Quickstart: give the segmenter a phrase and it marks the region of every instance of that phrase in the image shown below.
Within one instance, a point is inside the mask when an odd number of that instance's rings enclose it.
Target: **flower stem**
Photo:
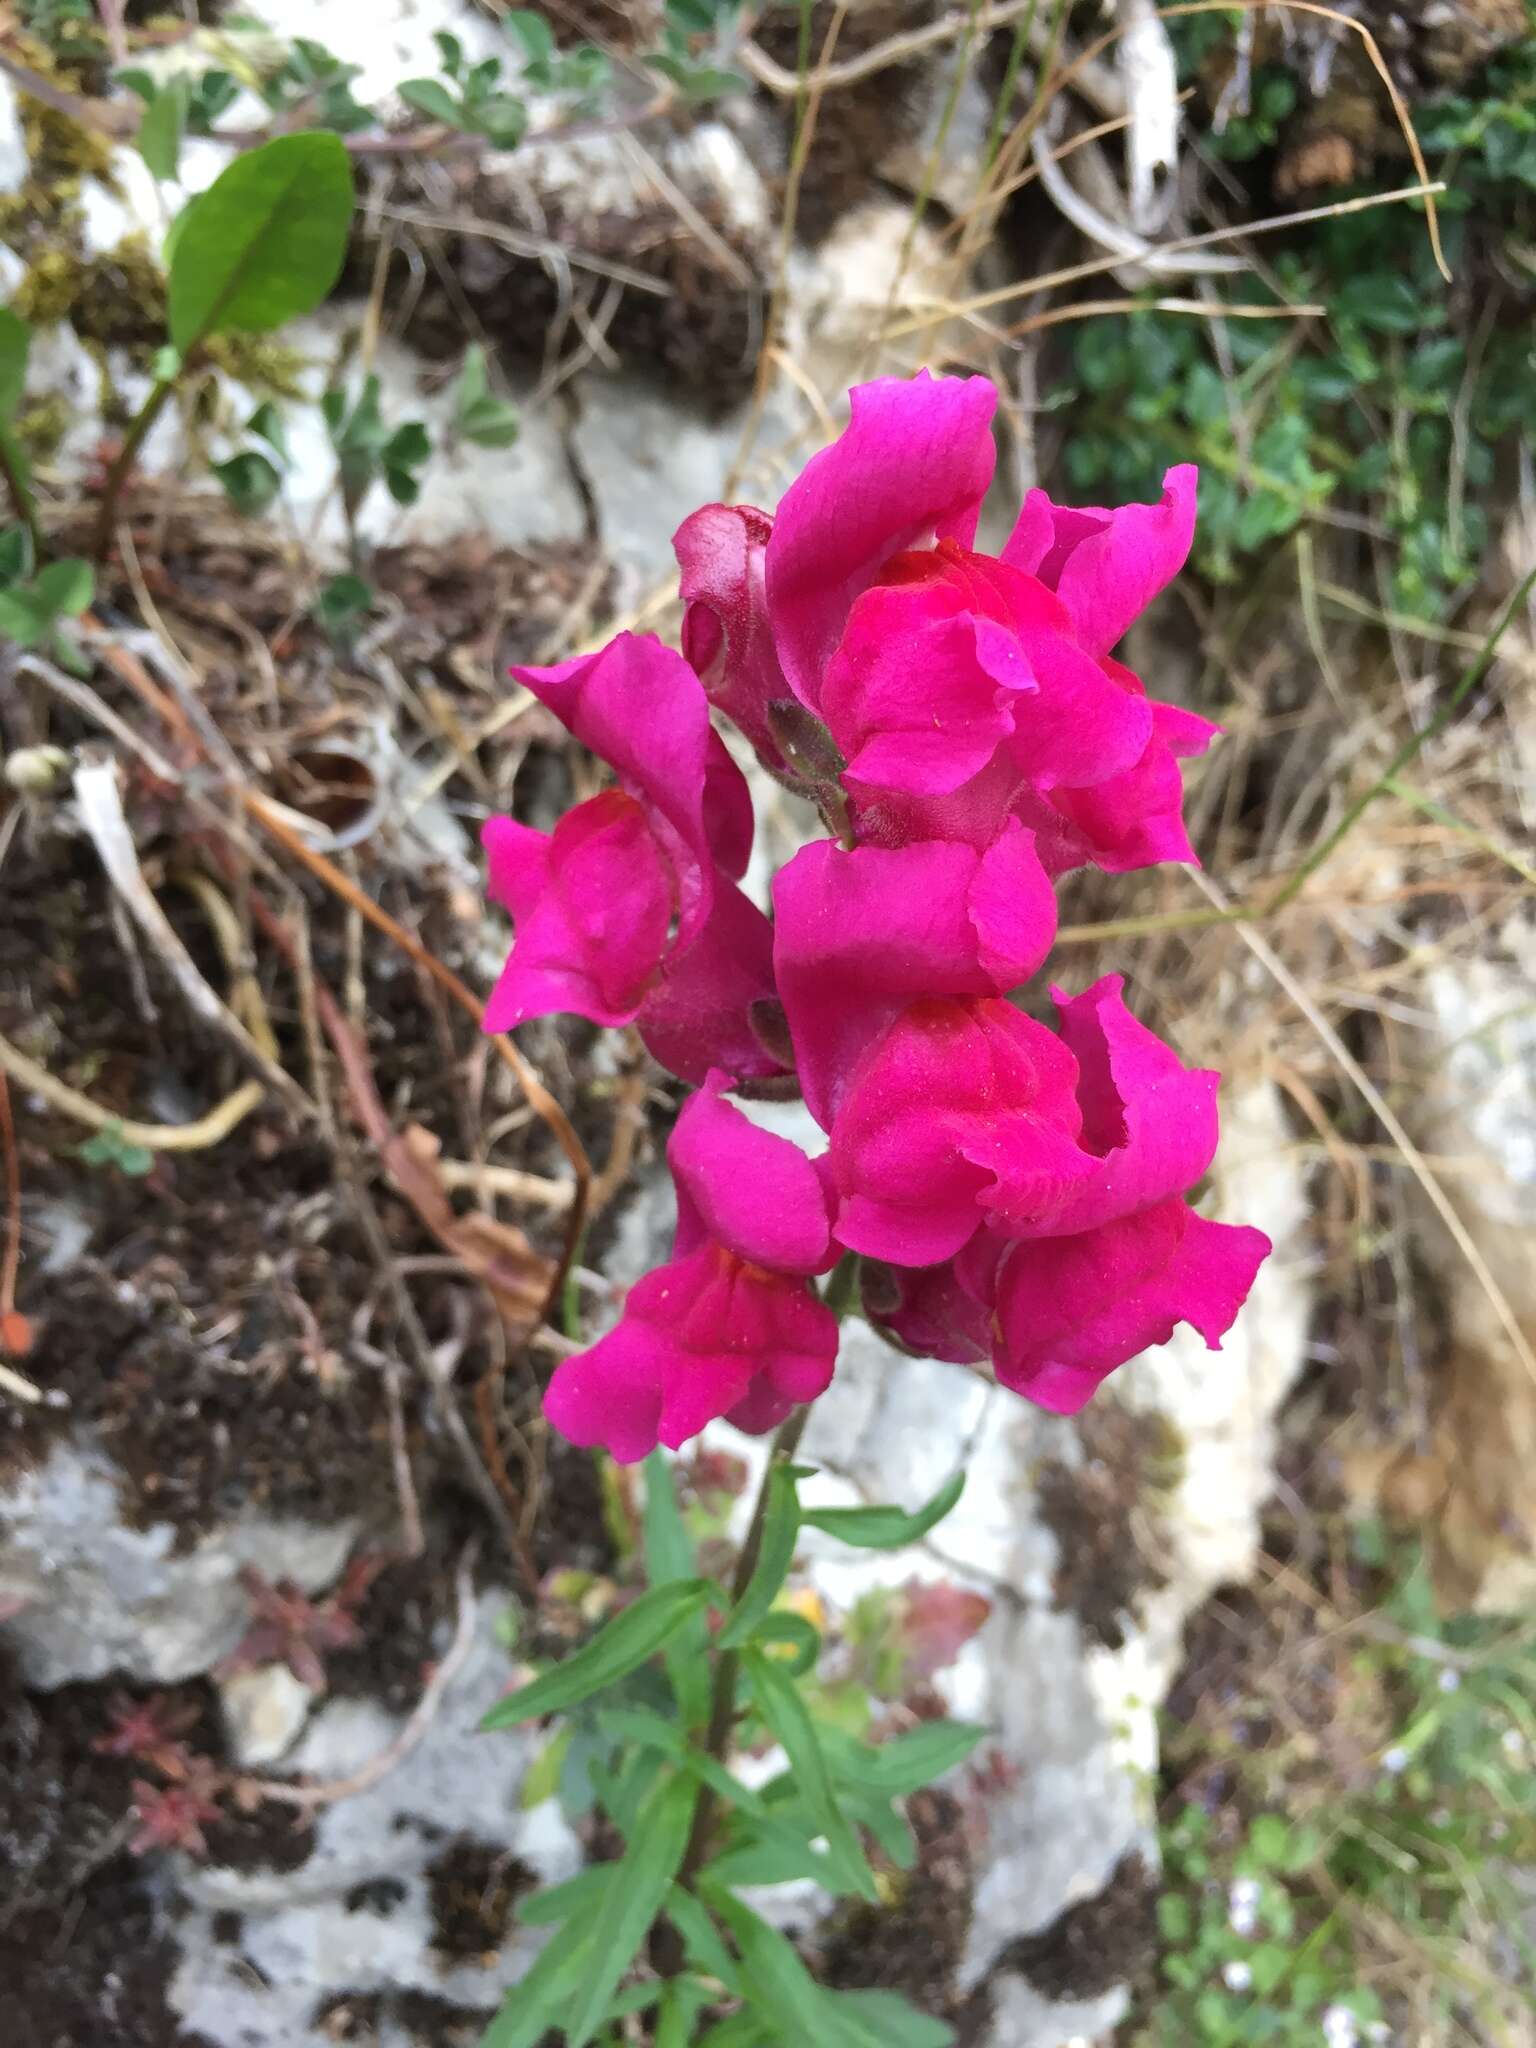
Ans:
[[[809,1418],[809,1406],[802,1406],[793,1411],[776,1433],[761,1480],[748,1532],[737,1563],[731,1589],[734,1602],[740,1598],[755,1571],[763,1540],[773,1471],[792,1462]],[[714,1671],[710,1713],[705,1739],[705,1753],[718,1762],[724,1762],[734,1721],[739,1659],[736,1650],[720,1652]],[[678,1880],[685,1888],[691,1885],[707,1855],[719,1802],[711,1787],[702,1787]]]
[[[105,559],[111,540],[117,502],[140,448],[174,388],[174,379],[164,378],[155,384],[129,426],[126,436],[104,482],[92,544],[93,559]]]
[[[18,518],[30,536],[34,563],[41,557],[42,538],[37,521],[34,502],[24,479],[20,454],[12,447],[6,428],[0,424],[0,471]]]

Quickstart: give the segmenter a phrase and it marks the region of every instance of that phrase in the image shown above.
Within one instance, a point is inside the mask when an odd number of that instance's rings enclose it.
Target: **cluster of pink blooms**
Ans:
[[[516,945],[486,1013],[492,1031],[556,1010],[638,1029],[657,1060],[695,1086],[667,1147],[679,1205],[674,1256],[631,1290],[619,1325],[553,1375],[545,1409],[563,1435],[628,1461],[686,1440],[717,1416],[761,1432],[825,1390],[834,1372],[838,1321],[813,1284],[848,1252],[859,1253],[863,1313],[912,1352],[992,1367],[999,1381],[1052,1411],[1074,1413],[1113,1369],[1188,1322],[1217,1348],[1270,1246],[1260,1231],[1206,1221],[1185,1200],[1217,1147],[1216,1073],[1190,1070],[1126,1008],[1118,975],[1056,1002],[1054,1030],[1008,1000],[1043,963],[1056,933],[1055,877],[1086,864],[1115,873],[1194,857],[1182,824],[1180,758],[1203,752],[1217,728],[1159,701],[1109,652],[1186,559],[1195,517],[1195,471],[1172,469],[1159,504],[1071,510],[1032,490],[999,557],[971,548],[994,463],[990,382],[920,376],[856,389],[847,431],[809,463],[772,517],[751,507],[705,506],[679,529],[684,654],[633,634],[558,667],[514,672],[615,775],[617,786],[569,811],[548,835],[499,817],[486,826],[492,895],[513,913]],[[754,834],[748,787],[711,722],[711,707],[731,719],[774,775],[815,803],[833,835],[805,847],[775,877],[771,921],[739,888]],[[816,1158],[756,1124],[729,1098],[798,1088],[828,1143]]]

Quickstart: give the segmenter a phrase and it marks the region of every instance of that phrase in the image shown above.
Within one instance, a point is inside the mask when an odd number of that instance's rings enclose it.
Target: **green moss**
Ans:
[[[77,251],[69,246],[46,250],[30,265],[13,298],[13,309],[34,328],[54,325],[68,318],[74,307],[80,288],[81,262]]]
[[[298,401],[306,396],[300,379],[310,362],[303,353],[269,336],[233,334],[213,337],[203,345],[203,356],[217,369],[255,391]]]
[[[55,455],[62,442],[71,420],[73,409],[62,394],[55,392],[21,408],[14,422],[15,433],[30,461],[35,464],[47,462]]]
[[[166,282],[163,270],[143,233],[137,232],[124,237],[117,245],[79,265],[77,292],[69,316],[82,341],[146,356],[165,341],[167,314]]]

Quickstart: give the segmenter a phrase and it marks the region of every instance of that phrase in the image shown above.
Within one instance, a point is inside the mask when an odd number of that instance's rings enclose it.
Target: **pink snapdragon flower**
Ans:
[[[630,1290],[621,1322],[593,1347],[559,1365],[546,1395],[545,1410],[554,1426],[578,1445],[603,1444],[619,1462],[634,1462],[661,1443],[675,1449],[720,1415],[755,1433],[773,1428],[796,1405],[822,1394],[832,1378],[838,1342],[837,1321],[808,1283],[835,1262],[826,1197],[817,1169],[792,1143],[754,1125],[721,1095],[727,1078],[717,1071],[682,1110],[667,1149],[679,1203],[673,1258]]]
[[[490,819],[482,832],[490,867],[490,895],[512,912],[517,932],[513,952],[487,1006],[486,1029],[500,1032],[536,1016],[567,1010],[609,1027],[636,1022],[654,1055],[684,1079],[698,1082],[717,1063],[739,1077],[779,1071],[749,1026],[750,1005],[772,996],[771,933],[766,919],[734,884],[750,854],[753,824],[747,785],[709,721],[708,705],[698,678],[683,658],[654,638],[622,634],[600,652],[545,669],[512,670],[585,744],[616,771],[619,786],[576,806],[546,835],[505,816]]]
[[[851,423],[839,440],[813,458],[772,517],[753,508],[704,507],[677,534],[686,605],[684,641],[717,703],[736,719],[775,774],[786,768],[770,713],[790,695],[823,722],[843,763],[856,837],[875,844],[958,837],[984,851],[1009,815],[1032,827],[1049,873],[1091,863],[1113,872],[1195,856],[1182,827],[1179,760],[1203,752],[1217,728],[1194,714],[1150,700],[1137,676],[1108,654],[1131,621],[1183,566],[1195,522],[1195,470],[1186,464],[1169,471],[1161,503],[1108,510],[1055,507],[1042,491],[1030,492],[1001,558],[974,553],[972,541],[995,461],[990,429],[997,395],[987,380],[881,379],[853,392]]]
[[[1196,514],[1194,469],[1170,469],[1158,504],[1075,510],[1031,491],[999,556],[974,547],[994,464],[990,383],[923,376],[862,386],[843,436],[811,460],[773,517],[750,507],[705,506],[678,529],[684,656],[626,634],[598,655],[519,675],[617,778],[544,835],[504,818],[486,826],[493,894],[514,912],[517,943],[486,1014],[493,1030],[557,1009],[640,1029],[655,1056],[702,1090],[685,1105],[667,1147],[679,1204],[673,1257],[631,1289],[617,1328],[557,1369],[545,1405],[562,1433],[627,1461],[684,1441],[717,1416],[760,1431],[827,1387],[836,1355],[836,1320],[813,1284],[848,1252],[862,1257],[864,1314],[913,1351],[977,1366],[1046,1408],[1071,1413],[1116,1366],[1188,1323],[1217,1348],[1270,1246],[1259,1231],[1207,1221],[1187,1201],[1217,1148],[1216,1074],[1192,1069],[1128,1011],[1118,975],[1057,1002],[1054,1030],[1010,1000],[1043,964],[1056,935],[1055,877],[1088,863],[1112,873],[1195,856],[1183,826],[1181,761],[1203,752],[1217,729],[1199,715],[1155,700],[1112,650],[1186,559]],[[810,799],[830,828],[774,879],[772,925],[737,888],[753,838],[747,786],[709,724],[711,708],[734,721],[770,773]],[[827,1140],[814,1163],[725,1098],[792,1078]]]

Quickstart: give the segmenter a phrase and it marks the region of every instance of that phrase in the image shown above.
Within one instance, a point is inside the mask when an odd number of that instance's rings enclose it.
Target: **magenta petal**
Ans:
[[[677,1254],[685,1255],[710,1238],[751,1264],[794,1275],[810,1275],[826,1268],[831,1243],[827,1196],[813,1162],[789,1140],[755,1125],[740,1109],[722,1098],[727,1076],[716,1071],[686,1103],[668,1143],[668,1158],[677,1188],[679,1212]]]
[[[767,707],[777,701],[793,701],[794,694],[782,673],[768,620],[764,557],[774,520],[754,507],[713,504],[694,512],[678,529],[673,542],[681,570],[680,591],[685,606],[682,633],[683,652],[700,677],[709,700],[738,726],[770,769],[781,774],[787,767],[771,728]]]
[[[1029,1183],[1040,1203],[1059,1198],[1058,1182],[1088,1170],[1093,1162],[1073,1142],[1080,1116],[1071,1084],[1074,1063],[1055,1037],[999,999],[928,1000],[910,1005],[853,1068],[830,1131],[829,1169],[840,1198],[834,1235],[850,1248],[897,1265],[932,1266],[962,1250],[982,1222],[1001,1184]]]
[[[822,678],[856,600],[893,555],[949,536],[968,546],[996,462],[991,430],[997,391],[986,378],[934,379],[923,373],[911,380],[886,377],[852,391],[850,424],[834,444],[814,457],[782,499],[766,554],[766,588],[776,650],[795,695],[812,711],[819,711]]]
[[[1009,751],[1027,782],[1044,792],[1062,784],[1077,786],[1097,783],[1132,768],[1145,750],[1153,730],[1152,710],[1143,692],[1124,690],[1100,663],[1059,633],[1022,633],[1022,648],[1039,683],[1035,694],[1017,705]]]
[[[492,891],[513,905],[517,921],[512,955],[486,1006],[485,1029],[498,1033],[535,1016],[568,1009],[604,1026],[632,1022],[662,966],[674,904],[674,879],[638,803],[620,791],[609,791],[567,812],[547,841],[505,819],[489,820],[485,835],[492,866]]]
[[[713,841],[719,837],[725,862],[737,860],[750,801],[743,780],[710,727],[708,705],[699,678],[682,656],[653,637],[621,633],[599,652],[547,668],[514,667],[510,672],[529,687],[588,749],[612,766],[625,790],[643,804],[678,873],[679,946],[686,944],[707,915],[717,858]]]
[[[715,1244],[649,1274],[631,1292],[620,1324],[589,1350],[560,1364],[545,1395],[545,1411],[554,1427],[578,1445],[603,1444],[619,1462],[635,1462],[661,1443],[674,1449],[746,1399],[757,1380],[765,1381],[772,1394],[793,1402],[815,1398],[831,1382],[839,1336],[836,1319],[803,1282],[760,1272]]]
[[[708,919],[685,950],[676,948],[638,1014],[639,1029],[654,1057],[682,1079],[700,1084],[712,1067],[719,1067],[736,1080],[782,1074],[782,1066],[765,1048],[750,1024],[750,1005],[775,998],[772,958],[773,930],[766,917],[734,884],[716,875]]]
[[[876,1276],[882,1285],[888,1284],[893,1300],[884,1306],[871,1299],[871,1275],[865,1274],[864,1311],[876,1326],[888,1331],[911,1351],[919,1355],[959,1364],[976,1364],[989,1357],[992,1347],[990,1306],[964,1285],[957,1270],[960,1261],[951,1261],[941,1265],[912,1270],[891,1266]]]
[[[775,880],[775,972],[792,1035],[803,1093],[813,1115],[827,1128],[855,1060],[907,1003],[920,995],[995,995],[1027,979],[1045,958],[1056,929],[1056,901],[1025,830],[1011,825],[983,855],[964,845],[931,841],[899,848],[863,847],[846,850],[828,841],[813,842],[788,863]]]
[[[1187,835],[1182,816],[1183,786],[1178,760],[1203,753],[1220,728],[1176,706],[1151,701],[1152,732],[1139,762],[1123,773],[1086,788],[1057,788],[1048,800],[1075,852],[1054,864],[1053,872],[1087,861],[1111,873],[1127,872],[1169,861],[1200,865]],[[1048,843],[1054,835],[1043,830],[1042,841]]]
[[[995,1365],[999,1381],[1057,1413],[1075,1413],[1110,1372],[1152,1345],[1167,1342],[1180,1321],[1192,1324],[1215,1350],[1244,1302],[1270,1243],[1261,1231],[1208,1222],[1177,1198],[1082,1235],[1018,1245],[1007,1257],[999,1279],[997,1315],[1002,1338]]]
[[[827,670],[821,711],[854,776],[867,783],[921,795],[945,795],[977,773],[1014,728],[1014,697],[1038,687],[1017,640],[1007,628],[964,609],[960,592],[938,581],[875,586],[855,603],[843,639]]]
[[[1088,1179],[1064,1191],[1062,1202],[1021,1232],[1027,1235],[1072,1235],[1187,1191],[1209,1167],[1218,1143],[1217,1072],[1187,1069],[1170,1047],[1132,1016],[1122,999],[1123,977],[1109,974],[1074,999],[1052,990],[1060,1015],[1060,1035],[1078,1066],[1077,1095],[1083,1118],[1081,1145],[1099,1161]]]
[[[1187,558],[1195,527],[1197,472],[1193,464],[1172,467],[1164,478],[1164,495],[1157,505],[1133,504],[1111,509],[1056,507],[1040,492],[1031,492],[1001,559],[1034,574],[1060,595],[1074,619],[1082,645],[1093,655],[1107,653],[1157,594],[1177,575]],[[1049,544],[1041,551],[1047,512],[1053,528]]]

